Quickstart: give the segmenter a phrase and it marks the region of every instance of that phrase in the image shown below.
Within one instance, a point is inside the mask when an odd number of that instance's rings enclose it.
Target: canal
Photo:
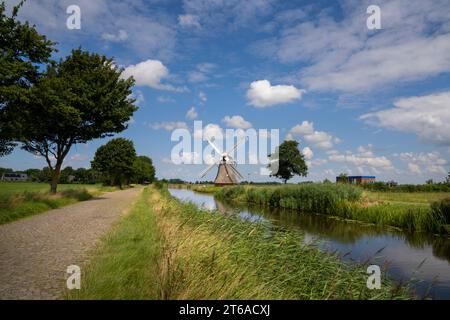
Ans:
[[[188,189],[169,189],[170,193],[179,200],[185,202],[193,202],[200,208],[212,211],[218,211],[225,215],[237,215],[252,222],[263,220],[270,223],[294,230],[300,230],[304,235],[304,241],[319,247],[320,249],[338,253],[343,260],[360,263],[378,264],[387,273],[388,277],[397,282],[410,284],[420,298],[450,299],[450,238],[420,233],[406,233],[393,228],[377,227],[373,225],[356,222],[339,220],[328,216],[281,209],[270,209],[252,206],[231,204],[215,199],[213,195],[198,193]]]

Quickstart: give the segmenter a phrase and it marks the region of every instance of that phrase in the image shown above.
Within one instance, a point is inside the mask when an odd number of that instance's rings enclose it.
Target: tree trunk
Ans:
[[[50,192],[53,194],[56,194],[57,190],[57,185],[59,181],[61,172],[61,163],[57,163],[54,170],[52,175]]]

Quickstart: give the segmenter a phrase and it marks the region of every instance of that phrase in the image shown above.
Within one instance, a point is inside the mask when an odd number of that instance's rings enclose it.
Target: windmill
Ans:
[[[227,152],[221,152],[218,148],[213,142],[215,140],[206,139],[208,142],[217,153],[220,154],[220,158],[215,161],[202,172],[200,174],[200,178],[203,178],[214,166],[218,165],[218,169],[216,177],[214,181],[215,185],[229,185],[238,184],[238,178],[243,178],[236,168],[237,163],[230,154],[246,139],[242,139],[238,142]]]

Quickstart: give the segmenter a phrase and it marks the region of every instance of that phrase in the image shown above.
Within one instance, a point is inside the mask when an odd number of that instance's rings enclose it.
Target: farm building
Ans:
[[[24,173],[4,173],[1,178],[1,181],[27,181],[28,177],[28,175]]]
[[[376,181],[376,177],[374,176],[349,176],[345,177],[336,177],[336,182],[341,182],[353,184],[363,184],[372,183]],[[348,181],[343,181],[343,179],[345,179]]]

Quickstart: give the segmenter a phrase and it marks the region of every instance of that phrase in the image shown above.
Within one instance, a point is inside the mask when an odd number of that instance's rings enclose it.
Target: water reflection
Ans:
[[[184,201],[190,201],[203,208],[210,210],[217,210],[226,215],[238,215],[244,219],[252,221],[269,221],[274,224],[288,228],[301,230],[305,235],[305,242],[317,241],[320,248],[340,253],[342,259],[369,263],[384,266],[392,279],[403,282],[413,280],[414,287],[418,295],[422,297],[428,295],[434,298],[445,299],[450,299],[450,239],[422,233],[407,233],[391,228],[378,227],[368,224],[346,221],[322,215],[298,213],[291,210],[262,208],[255,206],[239,205],[218,201],[212,195],[199,194],[187,189],[170,189],[171,194]]]

